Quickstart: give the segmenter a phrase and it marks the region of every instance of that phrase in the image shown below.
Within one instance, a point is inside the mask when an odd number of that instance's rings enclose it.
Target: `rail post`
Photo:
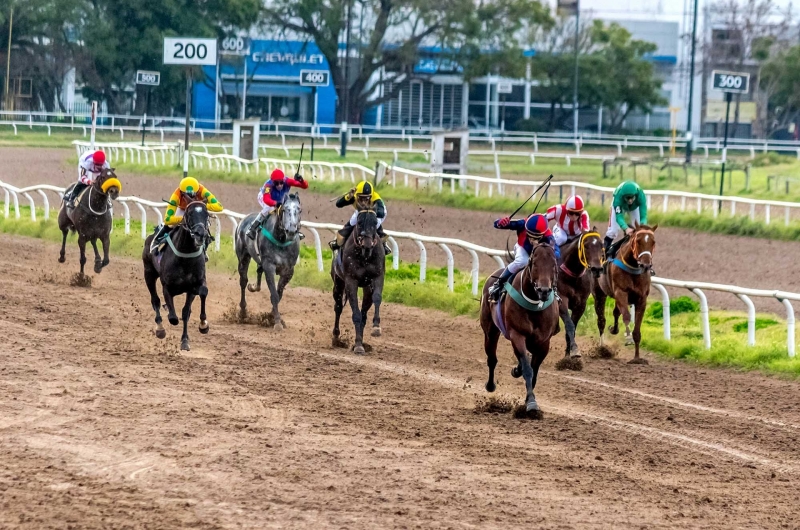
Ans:
[[[447,272],[448,276],[447,278],[448,290],[453,293],[454,290],[454,275],[453,271],[454,263],[453,255],[450,249],[444,244],[440,242],[439,247],[445,252],[447,259]]]
[[[393,259],[392,260],[392,266],[393,270],[399,270],[399,263],[400,259],[399,254],[399,246],[396,241],[392,236],[389,236],[388,239],[390,243],[392,250]]]
[[[670,305],[670,299],[667,290],[662,285],[655,283],[651,284],[662,294],[663,331],[664,337],[667,341],[671,340],[671,328]]]
[[[747,316],[748,330],[748,346],[754,346],[756,342],[755,338],[756,324],[756,314],[754,305],[750,298],[743,294],[737,294],[736,296],[745,303],[747,307],[748,317]]]
[[[788,354],[790,358],[795,357],[796,350],[795,343],[795,318],[793,306],[789,300],[785,299],[780,299],[787,311],[787,344]]]
[[[700,299],[700,313],[704,344],[705,349],[710,349],[711,347],[710,327],[709,320],[709,310],[706,296],[699,288],[694,288],[690,290]]]

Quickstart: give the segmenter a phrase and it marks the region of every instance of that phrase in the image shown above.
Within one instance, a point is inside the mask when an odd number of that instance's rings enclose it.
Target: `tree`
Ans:
[[[476,5],[475,0],[451,0],[444,2],[425,0],[271,0],[266,5],[266,26],[282,35],[315,42],[328,62],[339,100],[339,119],[358,124],[366,108],[391,100],[417,76],[413,70],[421,58],[423,46],[439,46],[438,59],[455,61],[462,68],[467,78],[494,72],[505,74],[519,71],[521,54],[521,34],[551,20],[547,9],[537,0],[482,0]],[[349,61],[339,60],[340,44],[345,41],[350,33],[351,57]],[[346,95],[349,101],[349,115],[345,115],[343,102]],[[348,9],[351,20],[359,21],[347,28]],[[380,94],[381,79],[389,89]]]
[[[768,95],[766,132],[769,136],[778,130],[786,128],[789,124],[796,123],[800,117],[800,46],[795,46],[780,52],[766,61],[762,67],[759,82],[761,90]]]

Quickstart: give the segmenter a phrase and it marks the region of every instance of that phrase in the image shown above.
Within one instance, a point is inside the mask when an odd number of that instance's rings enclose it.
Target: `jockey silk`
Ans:
[[[547,210],[546,217],[548,221],[555,221],[556,225],[567,234],[568,239],[579,235],[583,232],[590,230],[590,221],[587,211],[582,212],[577,222],[572,220],[568,215],[567,211],[562,204],[558,204],[553,206]]]
[[[107,161],[101,166],[97,166],[93,161],[93,157],[96,151],[91,151],[91,150],[84,153],[79,159],[79,176],[78,181],[83,184],[88,185],[92,184],[97,176],[101,173],[102,169],[109,169],[111,167]]]
[[[285,178],[281,181],[284,182],[283,189],[279,190],[274,187],[272,179],[267,180],[260,189],[258,198],[259,204],[263,207],[272,207],[282,203],[286,194],[288,194],[291,187],[297,187],[303,189],[308,189],[308,182],[304,181],[301,182],[291,178]]]

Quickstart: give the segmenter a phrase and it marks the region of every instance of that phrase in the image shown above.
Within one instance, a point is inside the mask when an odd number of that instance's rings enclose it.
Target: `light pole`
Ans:
[[[340,148],[340,155],[343,159],[346,156],[349,113],[349,66],[350,44],[352,0],[349,0],[347,4],[346,24],[345,45],[344,74],[343,117],[341,129]]]
[[[693,111],[693,96],[695,72],[696,39],[697,27],[697,21],[699,0],[694,0],[691,50],[689,96],[686,135],[686,163],[691,165],[692,153],[692,144],[693,140],[692,133],[692,127],[693,121],[692,117]]]
[[[11,100],[9,91],[10,71],[11,48],[12,42],[13,16],[13,2],[10,7],[9,28],[8,38],[7,57],[7,63],[5,85],[5,102],[6,110],[13,110],[8,108],[10,105]]]
[[[579,115],[578,104],[578,87],[579,69],[578,65],[579,57],[580,10],[580,0],[576,0],[575,7],[575,25],[574,76],[573,99],[573,115],[574,139],[578,138]]]

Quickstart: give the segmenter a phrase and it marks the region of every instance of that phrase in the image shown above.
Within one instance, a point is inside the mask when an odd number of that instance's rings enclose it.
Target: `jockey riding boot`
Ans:
[[[506,267],[496,282],[489,290],[488,295],[488,299],[492,302],[497,302],[499,299],[505,283],[511,278],[512,274]]]
[[[157,229],[151,243],[150,251],[153,256],[158,256],[158,247],[160,246],[162,238],[165,234],[167,229],[166,225],[161,224]]]
[[[258,229],[261,225],[265,218],[260,212],[253,221],[249,227],[247,233],[247,237],[254,240],[256,236]]]
[[[351,234],[354,228],[355,227],[347,223],[344,227],[337,232],[336,239],[329,243],[330,248],[335,251],[341,249],[344,245],[347,239]]]
[[[611,246],[613,242],[613,238],[611,237],[606,236],[604,239],[604,250],[607,260],[609,257],[609,251]]]
[[[377,233],[381,239],[384,247],[385,254],[386,256],[391,255],[392,251],[388,244],[388,236],[383,230],[382,226],[378,226]]]

